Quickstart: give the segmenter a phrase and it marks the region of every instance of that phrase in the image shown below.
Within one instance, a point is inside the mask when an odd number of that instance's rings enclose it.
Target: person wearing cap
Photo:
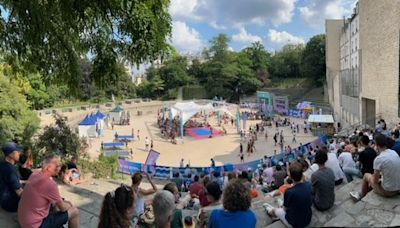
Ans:
[[[19,176],[15,164],[19,161],[21,149],[16,143],[10,142],[5,144],[2,148],[2,150],[5,156],[4,160],[0,164],[0,206],[5,210],[9,212],[16,212],[18,208],[18,204],[23,191]]]

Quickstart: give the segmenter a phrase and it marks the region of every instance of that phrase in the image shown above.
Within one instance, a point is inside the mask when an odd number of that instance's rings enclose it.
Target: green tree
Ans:
[[[168,12],[170,0],[164,0],[131,1],[121,0],[66,1],[62,0],[43,1],[39,0],[20,1],[2,0],[0,4],[0,10],[6,12],[7,17],[0,17],[0,47],[10,58],[10,64],[16,59],[21,61],[24,65],[37,70],[45,77],[47,82],[60,81],[69,83],[71,90],[78,90],[77,85],[81,78],[82,72],[79,66],[79,59],[89,53],[94,59],[94,68],[116,70],[117,58],[122,57],[128,61],[137,64],[154,60],[168,52],[170,48],[167,39],[171,33],[171,18]],[[92,74],[92,76],[101,77],[103,74]],[[101,79],[97,78],[96,82],[101,82]]]
[[[65,118],[57,114],[54,115],[55,121],[55,125],[51,126],[46,126],[43,131],[38,137],[35,143],[35,147],[39,154],[37,155],[39,158],[49,153],[58,153],[64,156],[80,156],[85,155],[87,145],[84,139],[79,138],[77,134],[70,129],[66,122]]]
[[[35,113],[29,109],[29,105],[24,95],[19,92],[19,88],[14,84],[10,82],[9,78],[5,77],[2,71],[0,71],[0,140],[0,144],[4,143],[4,142],[16,139],[26,144],[30,143],[32,137],[38,128],[39,126],[39,120]]]
[[[300,67],[303,53],[304,49],[304,45],[300,44],[296,45],[292,44],[288,44],[283,47],[281,51],[277,52],[272,56],[271,63],[270,71],[271,77],[276,79],[279,78],[298,78],[301,76],[300,71]]]
[[[251,68],[255,73],[257,77],[257,79],[263,83],[265,85],[269,82],[268,77],[269,75],[268,70],[270,65],[271,57],[270,53],[268,52],[267,51],[261,42],[257,41],[257,42],[251,44],[251,46],[246,48],[241,52],[244,52],[248,56],[251,61]]]
[[[163,66],[159,69],[159,74],[160,78],[164,81],[164,84],[166,88],[175,88],[186,85],[191,84],[195,81],[195,79],[187,73],[188,66],[187,64],[187,60],[185,57],[177,56],[170,60],[166,61]]]
[[[317,83],[317,85],[322,85],[325,80],[325,72],[326,68],[325,55],[325,34],[321,34],[312,37],[307,43],[304,51],[302,56],[301,71],[302,77],[306,77],[311,79]]]

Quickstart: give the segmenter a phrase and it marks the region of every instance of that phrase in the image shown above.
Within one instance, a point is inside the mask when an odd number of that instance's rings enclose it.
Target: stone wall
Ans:
[[[376,113],[380,113],[384,119],[390,121],[396,119],[398,115],[399,76],[399,47],[400,15],[400,5],[398,0],[360,0],[360,46],[362,51],[361,58],[362,62],[361,79],[361,97],[371,99],[376,101]]]

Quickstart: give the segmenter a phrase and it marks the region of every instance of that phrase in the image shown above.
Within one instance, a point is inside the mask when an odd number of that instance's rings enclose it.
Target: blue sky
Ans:
[[[324,22],[326,18],[333,19],[338,19],[344,16],[348,17],[351,13],[356,0],[171,0],[170,12],[173,20],[173,32],[171,40],[172,44],[182,53],[199,53],[203,48],[207,46],[210,39],[220,33],[225,33],[230,37],[231,41],[230,46],[233,50],[238,51],[255,41],[261,41],[269,51],[278,50],[284,45],[288,43],[306,43],[313,35],[324,33]]]

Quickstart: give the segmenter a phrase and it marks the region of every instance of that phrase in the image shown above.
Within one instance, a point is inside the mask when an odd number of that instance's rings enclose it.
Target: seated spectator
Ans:
[[[348,182],[350,182],[352,181],[354,177],[360,178],[362,177],[361,174],[360,170],[357,168],[356,169],[356,164],[354,160],[353,161],[353,156],[350,152],[349,153],[350,149],[349,147],[345,147],[345,150],[340,153],[338,158],[340,166],[341,166]]]
[[[196,206],[198,207],[200,203],[199,200],[199,193],[203,190],[204,192],[204,187],[203,185],[199,183],[199,177],[200,176],[196,175],[194,177],[194,182],[190,185],[189,190],[191,196],[193,201],[194,201],[194,205],[196,208]]]
[[[318,165],[315,163],[314,163],[310,166],[307,160],[303,159],[301,159],[298,161],[302,164],[303,168],[303,181],[306,181],[311,182],[311,176],[314,172],[318,170]]]
[[[222,192],[218,184],[214,182],[210,182],[212,183],[207,184],[206,188],[207,192],[207,198],[210,203],[209,205],[200,209],[198,219],[199,217],[199,226],[202,227],[207,227],[209,218],[212,211],[212,210],[217,209],[221,209],[222,207],[220,200],[222,193]]]
[[[182,186],[184,185],[183,179],[180,177],[180,173],[179,172],[175,172],[173,175],[173,177],[171,181],[175,183],[178,188],[178,190],[181,192],[185,190],[181,188],[183,187]]]
[[[377,151],[379,155],[375,158],[373,166],[374,170],[373,174],[366,173],[363,178],[361,192],[351,192],[350,194],[352,198],[358,201],[365,196],[368,192],[370,187],[374,190],[374,192],[385,197],[391,197],[398,194],[400,191],[400,158],[394,150],[388,149],[388,142],[387,137],[381,134],[375,135],[375,142]]]
[[[328,159],[327,153],[321,150],[318,150],[315,157],[315,163],[320,167],[317,171],[312,174],[311,179],[313,196],[313,201],[314,205],[318,210],[322,211],[330,209],[334,205],[335,197],[335,177],[333,171],[325,166],[325,164]]]
[[[375,159],[377,155],[376,151],[372,148],[370,146],[370,140],[368,136],[362,136],[360,140],[360,143],[363,148],[364,146],[364,150],[360,152],[358,160],[360,167],[360,169],[363,177],[366,173],[368,173],[373,174],[374,172],[373,164]]]
[[[179,228],[183,227],[183,224],[182,220],[183,216],[182,213],[182,209],[186,207],[188,204],[191,198],[189,194],[185,198],[180,201],[180,192],[179,192],[175,183],[171,182],[167,184],[166,184],[163,189],[172,193],[174,197],[174,201],[176,206],[175,209],[173,218],[171,222],[171,228]]]
[[[289,177],[288,176],[285,180],[284,184],[278,188],[278,190],[273,191],[266,194],[266,199],[273,197],[280,196],[280,195],[284,195],[287,190],[292,187],[293,187],[293,179]]]
[[[172,224],[172,220],[173,222],[175,208],[174,197],[171,192],[165,190],[161,190],[163,191],[160,191],[154,196],[153,203],[152,202],[154,212],[155,220],[156,227],[161,228],[168,228],[173,227]]]
[[[267,165],[263,164],[263,175],[262,173],[263,178],[265,181],[267,185],[271,185],[274,181],[273,174],[273,168],[271,167],[267,167]]]
[[[20,197],[23,191],[15,164],[19,161],[21,148],[17,144],[10,142],[5,144],[2,148],[5,158],[0,164],[0,206],[5,210],[9,212],[16,212],[17,210]]]
[[[200,206],[203,207],[208,206],[210,202],[208,201],[207,196],[207,191],[204,189],[203,189],[199,191],[199,196]],[[204,176],[202,180],[202,184],[203,186],[207,186],[208,183],[210,183],[210,179],[209,176]]]
[[[155,193],[157,191],[157,187],[156,186],[153,182],[151,178],[147,173],[140,171],[139,171],[134,174],[133,174],[131,178],[132,182],[132,187],[134,195],[136,207],[136,216],[139,217],[143,215],[145,210],[145,206],[144,196],[150,195]],[[140,185],[142,181],[143,177],[144,174],[147,178],[148,182],[151,184],[152,188],[150,189],[146,189],[140,188]]]
[[[44,228],[61,227],[68,222],[69,227],[73,228],[75,227],[79,227],[79,210],[70,203],[72,202],[64,201],[60,195],[58,187],[52,178],[58,174],[58,170],[61,165],[60,157],[55,155],[49,155],[44,158],[41,171],[32,173],[32,174],[24,189],[18,208],[18,219],[21,227],[31,227],[35,228],[39,227]],[[58,210],[49,210],[53,204]]]
[[[276,169],[274,173],[273,172],[273,177],[275,181],[275,188],[278,188],[284,184],[284,179],[286,178],[287,174],[285,170],[282,170],[282,168],[279,164],[275,167]]]
[[[325,164],[326,167],[331,169],[334,173],[335,177],[335,185],[339,185],[344,182],[343,181],[345,177],[344,173],[341,168],[340,165],[339,161],[337,157],[336,153],[328,152],[327,155],[328,155],[328,159],[326,163]],[[324,149],[323,149],[323,150],[327,151]]]
[[[283,207],[274,208],[267,204],[266,210],[271,216],[279,218],[287,227],[306,227],[311,222],[312,212],[311,208],[312,202],[312,192],[311,185],[307,182],[301,182],[303,177],[302,170],[302,165],[298,162],[293,162],[289,167],[289,176],[294,180],[294,186],[288,189],[284,195],[284,200]]]
[[[25,180],[26,181],[32,173],[33,165],[33,161],[32,152],[30,147],[25,147],[23,151],[23,153],[20,157],[19,162],[19,171],[21,178],[21,180]]]
[[[394,139],[395,141],[395,143],[393,147],[390,148],[395,151],[396,151],[396,152],[400,157],[400,134],[399,129],[397,129],[392,132],[393,141]]]
[[[71,174],[72,179],[79,180],[83,181],[83,176],[81,172],[77,167],[78,159],[75,155],[74,157],[72,157],[71,161],[67,163],[67,167]]]
[[[251,228],[256,226],[256,217],[254,213],[249,209],[251,205],[251,200],[250,189],[245,186],[238,180],[232,180],[225,189],[223,195],[223,209],[216,209],[212,211],[210,216],[208,228],[239,227],[245,227]]]
[[[68,184],[75,185],[79,184],[83,182],[84,181],[80,179],[81,177],[82,176],[78,177],[76,176],[74,177],[73,173],[67,167],[67,165],[63,165],[60,170],[58,175],[60,182],[61,180],[64,184]]]
[[[109,192],[105,195],[100,215],[99,220],[98,228],[121,227],[131,227],[131,219],[135,212],[133,191],[131,187],[122,185],[115,190],[116,191]]]

